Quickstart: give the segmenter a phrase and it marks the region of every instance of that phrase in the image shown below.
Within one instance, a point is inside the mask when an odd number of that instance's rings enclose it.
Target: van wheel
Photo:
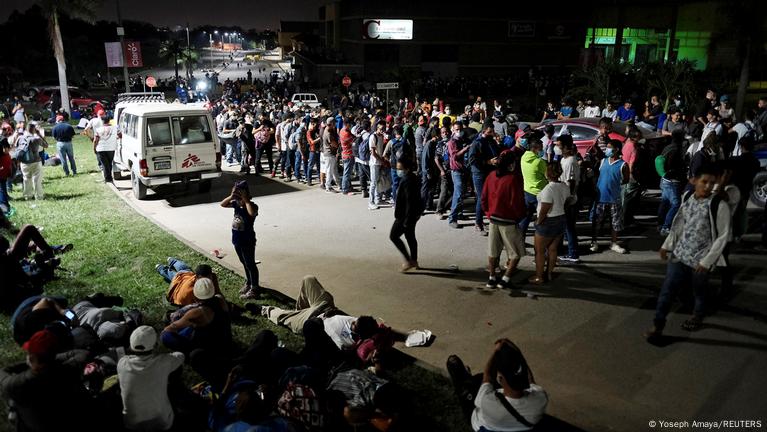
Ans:
[[[210,192],[212,184],[212,180],[201,180],[199,183],[198,187],[198,191],[201,193],[206,193]]]
[[[147,188],[139,179],[135,172],[131,170],[131,178],[132,190],[134,195],[136,199],[141,200],[146,199],[147,195]]]

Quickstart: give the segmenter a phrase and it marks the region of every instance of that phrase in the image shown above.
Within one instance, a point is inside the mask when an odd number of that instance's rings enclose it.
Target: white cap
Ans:
[[[153,327],[143,325],[136,328],[132,333],[130,337],[130,347],[133,352],[147,352],[153,349],[157,341],[157,334]]]
[[[194,285],[193,292],[195,297],[200,300],[206,300],[212,298],[215,294],[215,288],[213,283],[211,279],[207,278],[198,278]]]

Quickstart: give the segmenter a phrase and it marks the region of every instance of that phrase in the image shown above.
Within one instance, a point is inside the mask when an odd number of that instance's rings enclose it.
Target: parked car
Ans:
[[[198,182],[200,191],[204,193],[210,190],[212,180],[221,176],[221,155],[219,151],[220,145],[215,130],[215,125],[209,111],[203,107],[192,106],[178,103],[146,103],[138,102],[120,106],[119,119],[119,139],[114,161],[116,167],[123,171],[129,171],[133,193],[138,200],[146,199],[148,188],[168,184]]]
[[[291,101],[294,105],[299,106],[307,106],[311,108],[315,108],[321,105],[316,94],[312,93],[297,93],[292,96]]]
[[[579,153],[582,157],[594,144],[599,132],[599,118],[577,118],[573,119],[555,120],[539,124],[536,129],[542,129],[549,124],[555,127],[554,136],[566,133],[571,135]],[[669,137],[664,137],[658,132],[637,125],[644,140],[644,148],[649,157],[645,158],[645,165],[640,168],[643,175],[642,182],[645,187],[658,187],[659,179],[654,168],[654,159],[669,141]],[[608,133],[610,138],[625,141],[626,123],[618,121],[612,123],[612,131]]]
[[[31,85],[25,88],[23,93],[23,97],[28,101],[34,101],[39,93],[44,90],[58,88],[59,80],[47,80],[39,83],[35,85]],[[72,85],[70,88],[74,88]]]
[[[69,90],[70,104],[72,108],[76,108],[81,111],[85,110],[87,108],[92,108],[98,103],[105,105],[109,104],[109,102],[105,100],[100,100],[92,96],[88,93],[76,87],[70,87]],[[42,107],[48,107],[54,92],[58,94],[60,100],[60,87],[56,86],[56,87],[47,88],[43,89],[37,94],[36,99],[37,104]]]
[[[752,203],[761,208],[765,208],[767,201],[767,144],[761,144],[754,149],[754,154],[760,162],[761,170],[754,178],[753,185],[750,195]]]

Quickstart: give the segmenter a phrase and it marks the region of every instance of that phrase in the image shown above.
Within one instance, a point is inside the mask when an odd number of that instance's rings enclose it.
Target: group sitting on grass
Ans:
[[[61,431],[64,424],[77,424],[77,430],[194,431],[232,432],[381,430],[386,431],[421,429],[414,409],[408,394],[391,376],[395,341],[405,341],[406,335],[377,322],[372,316],[353,317],[343,314],[315,276],[304,276],[294,309],[251,303],[241,306],[226,301],[213,268],[203,263],[193,269],[176,257],[154,267],[169,285],[165,297],[169,309],[161,332],[144,323],[143,313],[126,305],[122,297],[97,293],[70,303],[66,298],[43,294],[45,282],[51,279],[61,260],[55,256],[71,249],[72,245],[50,246],[34,226],[24,226],[12,245],[0,235],[0,265],[5,283],[1,305],[11,314],[12,339],[26,352],[26,362],[0,370],[0,392],[8,403],[9,419],[18,431]],[[542,416],[546,396],[539,387],[516,380],[508,392],[502,376],[516,366],[504,365],[499,353],[494,363],[500,382],[492,371],[479,391],[492,392],[494,382],[509,402],[530,420],[522,424],[511,413],[476,405],[483,414],[471,418],[475,430],[508,430],[509,425],[533,426]],[[261,330],[246,347],[233,338],[232,324],[246,312],[303,335],[304,345],[298,352],[285,348],[273,331]],[[459,395],[464,396],[466,389],[458,385]]]

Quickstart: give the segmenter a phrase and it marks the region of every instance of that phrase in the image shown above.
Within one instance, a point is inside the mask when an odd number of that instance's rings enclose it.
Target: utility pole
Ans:
[[[187,75],[188,79],[191,79],[192,72],[191,71],[190,47],[190,41],[189,24],[187,21],[186,26],[187,46],[186,59],[187,71]]]
[[[125,93],[130,92],[129,79],[127,60],[125,53],[124,28],[122,25],[122,22],[120,8],[120,0],[116,0],[117,15],[118,27],[117,31],[121,48],[121,53],[123,64],[123,71],[125,86]]]

